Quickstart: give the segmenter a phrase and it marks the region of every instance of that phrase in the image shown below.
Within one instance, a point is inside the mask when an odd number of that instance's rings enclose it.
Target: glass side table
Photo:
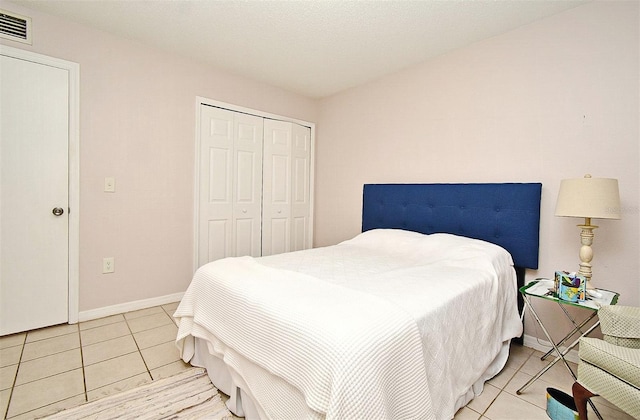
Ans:
[[[554,280],[534,280],[519,289],[525,304],[525,311],[527,307],[553,347],[548,352],[542,356],[540,360],[544,360],[552,353],[556,353],[557,357],[542,369],[516,392],[520,396],[528,387],[561,360],[575,381],[577,377],[564,357],[579,343],[580,338],[588,335],[600,325],[599,319],[591,326],[585,329],[586,325],[597,316],[599,308],[605,305],[615,305],[619,297],[618,293],[606,290],[596,289],[602,296],[597,298],[591,296],[585,301],[571,302],[560,299],[552,291],[554,284]],[[558,303],[564,314],[571,322],[574,328],[560,341],[554,342],[530,301],[534,298],[539,298]],[[591,311],[588,317],[579,323],[566,309],[570,306],[581,308]],[[563,345],[576,333],[580,333],[579,337],[562,351],[559,347]],[[602,418],[593,403],[589,402],[598,418]]]

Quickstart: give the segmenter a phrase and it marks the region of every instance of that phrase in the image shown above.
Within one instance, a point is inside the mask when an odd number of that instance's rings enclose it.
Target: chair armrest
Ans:
[[[632,343],[637,340],[640,347],[640,308],[627,306],[615,305],[608,305],[603,307],[597,312],[601,323],[601,329],[606,341],[612,340],[623,339],[622,342],[631,342],[631,347],[637,347]]]

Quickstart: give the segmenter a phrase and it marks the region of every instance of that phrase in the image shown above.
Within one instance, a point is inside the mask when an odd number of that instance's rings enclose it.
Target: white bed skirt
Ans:
[[[263,409],[257,402],[243,378],[220,358],[209,353],[207,341],[195,337],[195,353],[190,363],[195,366],[205,368],[214,386],[230,398],[226,403],[230,411],[237,416],[250,420],[269,419]],[[288,418],[321,419],[325,417],[308,407],[301,392],[280,378],[271,374],[263,369],[259,369],[257,365],[252,365],[262,373],[262,381],[258,381],[263,388],[262,394],[266,388],[273,399],[277,399],[288,411]]]
[[[223,393],[229,396],[226,405],[232,413],[239,417],[244,417],[248,420],[256,419],[260,419],[260,415],[251,397],[242,391],[234,380],[230,369],[220,358],[210,355],[207,349],[206,341],[199,339],[195,339],[195,353],[193,358],[190,363],[195,366],[205,368],[209,377],[216,388]]]
[[[226,403],[228,408],[234,415],[250,420],[259,420],[268,418],[248,389],[243,379],[219,358],[209,353],[206,340],[195,338],[195,353],[190,363],[194,366],[205,368],[214,386],[223,393],[230,396]],[[270,386],[274,393],[274,397],[279,397],[283,403],[301,409],[295,414],[295,418],[324,418],[321,414],[308,408],[301,393],[293,387],[279,378],[264,372],[270,379]],[[467,392],[456,401],[455,411],[465,406],[473,399],[482,393],[485,382],[498,374],[505,367],[509,354],[510,341],[505,341],[503,345],[501,351],[490,366],[479,378]]]

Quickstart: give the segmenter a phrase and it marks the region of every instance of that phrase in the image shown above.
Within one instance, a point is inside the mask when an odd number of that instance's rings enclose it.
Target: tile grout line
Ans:
[[[84,392],[85,402],[88,402],[88,392],[86,380],[86,375],[84,357],[84,351],[82,341],[82,336],[80,328],[80,322],[77,323],[78,329],[78,335],[80,346],[80,353],[81,361],[82,373]]]
[[[16,370],[10,390],[6,410],[3,416],[3,419],[6,420],[8,416],[10,406],[11,406],[12,399],[17,380],[18,373],[19,373],[25,346],[28,333],[25,333],[23,343],[22,341],[20,356],[17,366]]]
[[[137,350],[126,354],[132,354],[137,352],[142,360],[144,364],[147,373],[153,382],[153,377],[147,365],[147,363],[143,356],[140,348],[133,332],[129,324],[129,321],[125,315],[126,313],[121,314],[126,326],[129,333],[124,335],[99,342],[90,344],[91,345],[103,343],[112,339],[130,336],[133,340]],[[120,356],[115,356],[108,359],[103,360],[95,363],[100,363],[105,361],[114,359],[123,355],[118,355]],[[112,385],[118,381],[103,385],[102,387]],[[88,395],[88,388],[87,390],[86,398],[89,402]],[[102,326],[97,326],[95,328],[104,327]],[[124,379],[129,379],[135,376],[133,376]],[[86,385],[86,375],[84,378]],[[137,319],[142,317],[132,318]],[[114,322],[113,324],[118,323]],[[96,389],[103,388],[101,387]]]
[[[83,375],[83,379],[85,402],[87,401],[86,386],[84,372],[84,363],[82,359],[82,349],[79,323],[76,323],[77,327],[76,332],[78,334],[79,346],[81,357],[81,362]],[[32,409],[22,413],[19,413],[18,416],[27,414],[41,409],[47,407],[51,406],[63,401],[68,398],[57,401],[38,407]],[[47,339],[59,337],[66,335],[73,335],[74,333],[64,334],[58,336],[50,337],[44,339],[36,340],[30,343],[36,343],[39,341],[43,341]],[[21,385],[26,385],[26,384],[61,374],[59,373],[25,383]],[[43,356],[25,361],[25,363],[28,362],[50,356],[51,355]],[[68,350],[59,352],[54,353],[50,354],[53,355],[63,353]],[[15,387],[15,383],[13,388],[12,386],[12,394]],[[65,372],[69,372],[76,369],[72,369]],[[26,342],[26,337],[25,340],[25,347],[27,343]],[[17,372],[15,381],[17,381]],[[75,396],[69,397],[69,398],[73,398]],[[8,414],[8,408],[7,410],[7,416]],[[27,334],[28,337],[28,331]],[[23,349],[24,352],[24,346]]]
[[[129,323],[130,319],[126,317],[123,312],[123,319],[128,330],[128,334],[123,335],[119,337],[114,338],[118,338],[130,336],[133,340],[136,347],[136,350],[126,354],[138,353],[144,364],[146,372],[151,380],[153,382],[154,378],[149,367],[136,338],[134,332],[133,332]],[[149,329],[138,331],[139,332],[149,331],[163,327],[161,326],[157,326]],[[92,345],[102,343],[110,340],[103,340],[105,341],[89,344]],[[164,308],[161,308],[163,314],[168,315]],[[131,320],[139,319],[145,316],[139,317],[131,318]],[[110,360],[121,356],[115,356],[111,358],[106,360]],[[88,388],[87,390],[87,402],[88,400]],[[146,316],[152,316],[155,314],[145,315]],[[103,326],[97,326],[96,329]],[[100,362],[106,361],[104,359]],[[85,378],[85,384],[86,382],[86,376]],[[110,384],[104,385],[106,386]]]
[[[491,402],[480,415],[479,420],[482,418],[490,419],[491,418],[484,416],[502,393],[505,392],[510,395],[510,393],[505,391],[505,388],[513,381],[515,377],[530,359],[535,352],[531,352],[529,355],[515,371],[513,375],[509,379],[500,390],[497,395],[493,398]],[[518,395],[517,398],[521,399]],[[522,400],[525,401],[527,400]]]
[[[141,350],[137,340],[129,324],[129,321],[125,315],[123,314],[127,327],[129,330],[131,336],[136,346],[139,355],[142,360],[148,375],[151,379],[153,381],[154,379],[149,369],[147,362],[144,357]],[[136,319],[138,318],[133,318]]]

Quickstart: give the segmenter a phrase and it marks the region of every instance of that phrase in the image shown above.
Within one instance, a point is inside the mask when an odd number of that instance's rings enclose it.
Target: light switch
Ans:
[[[113,177],[105,177],[104,186],[104,192],[115,192],[115,178]]]

